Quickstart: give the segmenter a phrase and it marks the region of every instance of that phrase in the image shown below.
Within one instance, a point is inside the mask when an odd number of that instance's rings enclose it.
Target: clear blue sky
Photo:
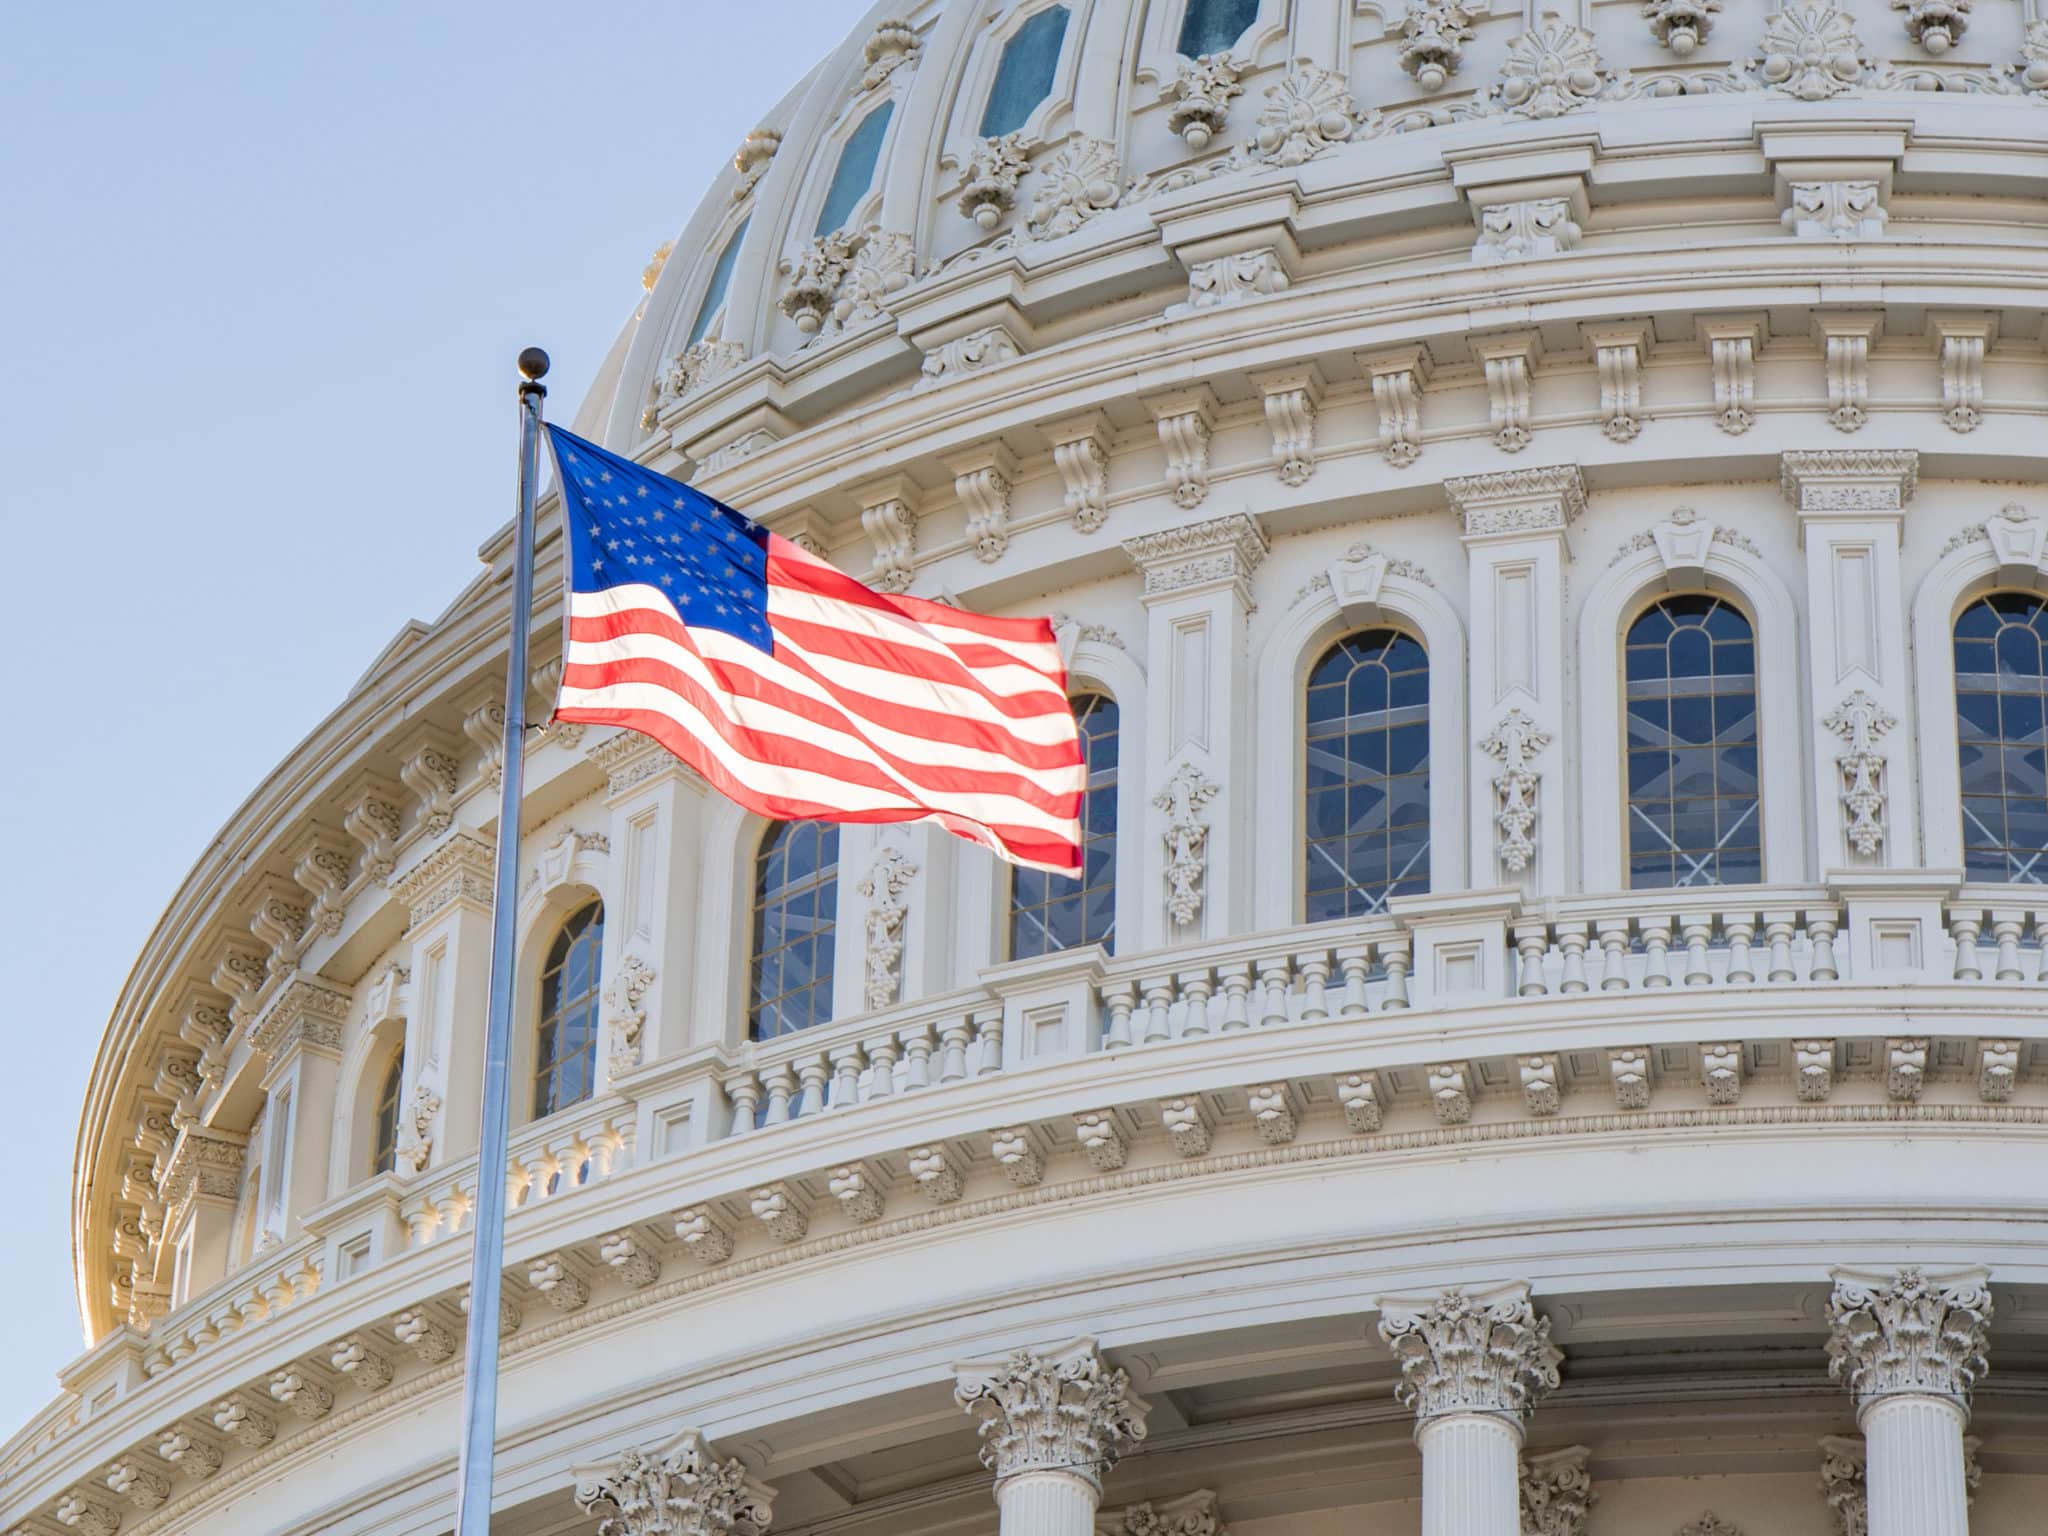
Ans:
[[[68,1254],[68,1190],[77,1119],[92,1055],[127,968],[181,877],[243,796],[332,706],[404,620],[435,615],[476,568],[475,548],[512,511],[513,357],[528,342],[553,353],[553,409],[566,419],[640,293],[639,273],[658,243],[675,235],[746,129],[861,17],[867,0],[431,3],[161,5],[118,2],[0,7],[0,93],[8,123],[0,153],[0,654],[12,662],[10,728],[0,752],[0,928],[12,1176],[0,1258],[0,1441],[52,1397],[54,1371],[82,1349]]]

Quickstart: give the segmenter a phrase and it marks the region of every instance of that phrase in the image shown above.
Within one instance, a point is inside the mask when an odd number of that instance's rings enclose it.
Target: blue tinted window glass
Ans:
[[[1004,48],[978,132],[983,138],[1007,134],[1021,128],[1052,87],[1069,16],[1065,6],[1052,6],[1028,19],[1010,39]]]
[[[533,1087],[533,1115],[537,1120],[590,1097],[594,1083],[603,925],[602,902],[592,902],[572,915],[557,934],[542,969]]]
[[[701,340],[723,303],[749,221],[744,220],[731,236],[717,258],[707,289],[688,337],[688,344],[692,345]]]
[[[1316,664],[1308,680],[1306,717],[1305,918],[1311,922],[1382,912],[1389,897],[1429,890],[1429,767],[1427,749],[1428,685],[1427,656],[1418,641],[1396,631],[1383,629],[1354,634],[1336,643]]]
[[[1680,594],[1663,599],[1641,614],[1627,632],[1624,672],[1630,884],[1638,889],[1753,883],[1761,879],[1761,834],[1755,655],[1750,621],[1740,611],[1708,594]]]
[[[2032,593],[1993,593],[1970,604],[1956,620],[1955,659],[1964,860],[1969,879],[1999,883],[2048,883],[2048,685],[2048,606]]]
[[[1191,58],[1227,51],[1235,44],[1257,16],[1260,0],[1188,0],[1178,43],[1178,53]]]
[[[1073,706],[1087,770],[1081,819],[1083,868],[1078,878],[1020,868],[1013,871],[1010,922],[1012,959],[1028,958],[1094,943],[1114,952],[1114,908],[1119,709],[1114,700],[1102,694],[1085,694],[1074,697]]]
[[[834,968],[838,831],[835,825],[812,822],[779,823],[766,833],[756,857],[749,1014],[752,1038],[764,1040],[829,1021]]]
[[[845,142],[813,234],[823,236],[839,230],[870,187],[893,109],[893,102],[885,102],[862,120]]]

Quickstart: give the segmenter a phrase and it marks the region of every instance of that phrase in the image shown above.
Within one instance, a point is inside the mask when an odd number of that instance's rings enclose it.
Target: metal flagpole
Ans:
[[[539,348],[526,348],[518,357],[520,422],[518,504],[494,890],[490,984],[480,1128],[469,1313],[466,1339],[464,1418],[458,1477],[457,1536],[488,1536],[491,1515],[509,1124],[509,1061],[515,973],[515,907],[522,794],[529,631],[531,621],[539,435],[549,356]]]

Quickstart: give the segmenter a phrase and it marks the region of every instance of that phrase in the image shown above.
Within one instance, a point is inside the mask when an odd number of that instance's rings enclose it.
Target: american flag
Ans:
[[[567,541],[565,663],[555,718],[625,727],[651,736],[738,804],[766,818],[878,823],[930,819],[1018,864],[1067,874],[1081,867],[1079,816],[1086,771],[1050,621],[987,617],[922,599],[878,593],[704,494],[551,426]]]

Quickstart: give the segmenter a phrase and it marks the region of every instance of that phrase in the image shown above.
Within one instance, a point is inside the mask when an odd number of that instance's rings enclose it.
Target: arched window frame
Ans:
[[[1096,9],[1096,0],[1041,0],[1002,17],[997,27],[976,38],[956,88],[946,136],[947,158],[956,167],[965,167],[981,137],[979,129],[1005,48],[1028,21],[1056,4],[1063,4],[1070,14],[1048,94],[1037,103],[1018,130],[1027,144],[1050,144],[1070,129],[1083,51],[1081,44]]]
[[[1810,879],[1807,829],[1809,734],[1805,729],[1806,655],[1793,596],[1760,555],[1733,543],[1712,541],[1700,565],[1669,565],[1658,547],[1628,551],[1593,582],[1578,616],[1578,770],[1582,887],[1589,895],[1627,891],[1626,739],[1623,728],[1624,648],[1628,627],[1658,597],[1698,590],[1728,600],[1750,620],[1758,655],[1797,658],[1792,665],[1759,668],[1757,689],[1763,885],[1795,883]]]
[[[741,1006],[740,1039],[775,1041],[796,1030],[763,1037],[755,1033],[755,1011],[763,1000],[755,996],[751,979],[757,956],[755,928],[761,861],[768,850],[770,839],[790,823],[754,818],[755,834],[744,865],[744,900],[733,909],[742,919],[737,923],[744,957],[736,980]],[[841,836],[834,855],[834,870],[830,899],[834,952],[832,979],[825,987],[827,1015],[808,1028],[823,1028],[843,1014],[842,1000],[849,960],[855,960],[854,971],[858,972],[857,950],[849,954],[844,921],[847,861],[846,826],[831,827]]]
[[[562,837],[563,826],[554,822],[524,839],[533,852],[517,914],[518,929],[515,1025],[510,1067],[513,1085],[512,1122],[515,1126],[531,1122],[531,1088],[535,1068],[541,975],[548,949],[563,923],[590,901],[600,901],[609,920],[619,910],[609,849],[596,838]],[[611,984],[621,946],[615,939],[603,946],[600,991]],[[608,1047],[601,1008],[597,1083],[593,1091],[603,1093]],[[451,1083],[449,1097],[457,1096]]]
[[[370,1101],[370,1157],[368,1176],[394,1171],[403,1121],[405,1064],[403,1044],[401,1040],[384,1053],[384,1060],[370,1080],[374,1088]]]
[[[530,1119],[541,1119],[565,1112],[596,1097],[602,1090],[599,1076],[604,1058],[601,997],[606,980],[605,905],[594,893],[564,914],[540,947],[532,995],[533,1019],[527,1031],[528,1065],[517,1086]],[[538,1103],[541,1069],[539,1036],[550,1021],[545,1011],[545,986],[554,956],[572,924],[594,909],[591,924],[582,928],[564,952],[564,964],[596,927],[589,987],[566,1001],[563,1013],[588,1005],[593,1019],[588,1048],[590,1059],[588,1091],[576,1098],[557,1102],[543,1110]]]
[[[856,130],[886,104],[892,108],[869,183],[838,228],[841,232],[857,232],[878,221],[891,167],[893,149],[903,126],[908,85],[915,71],[906,65],[894,71],[883,86],[852,99],[813,152],[801,192],[793,201],[784,239],[785,257],[797,260],[811,244],[841,158]]]
[[[1894,752],[1890,796],[1893,824],[1886,841],[1901,838],[1895,862],[1909,862],[1903,851],[1912,849],[1911,828],[1899,830],[1899,813],[1917,811],[1924,852],[1920,861],[1927,868],[1960,870],[1964,867],[1958,732],[1958,705],[1953,656],[1954,627],[1964,610],[1978,599],[2002,590],[2048,597],[2048,554],[2030,562],[2024,557],[2034,546],[2031,539],[2016,539],[2003,548],[1988,538],[1969,541],[1939,557],[1913,597],[1910,620],[1915,659],[1917,806],[1898,778],[1904,768]]]
[[[1470,886],[1467,824],[1466,637],[1463,622],[1440,591],[1413,576],[1401,575],[1377,557],[1361,563],[1343,559],[1331,567],[1333,579],[1303,602],[1271,636],[1261,651],[1254,688],[1260,744],[1254,823],[1258,848],[1291,850],[1287,858],[1263,857],[1255,862],[1255,924],[1262,929],[1291,926],[1304,920],[1306,685],[1309,672],[1335,642],[1350,633],[1376,628],[1397,628],[1419,640],[1428,659],[1431,871],[1431,892],[1462,890]]]

